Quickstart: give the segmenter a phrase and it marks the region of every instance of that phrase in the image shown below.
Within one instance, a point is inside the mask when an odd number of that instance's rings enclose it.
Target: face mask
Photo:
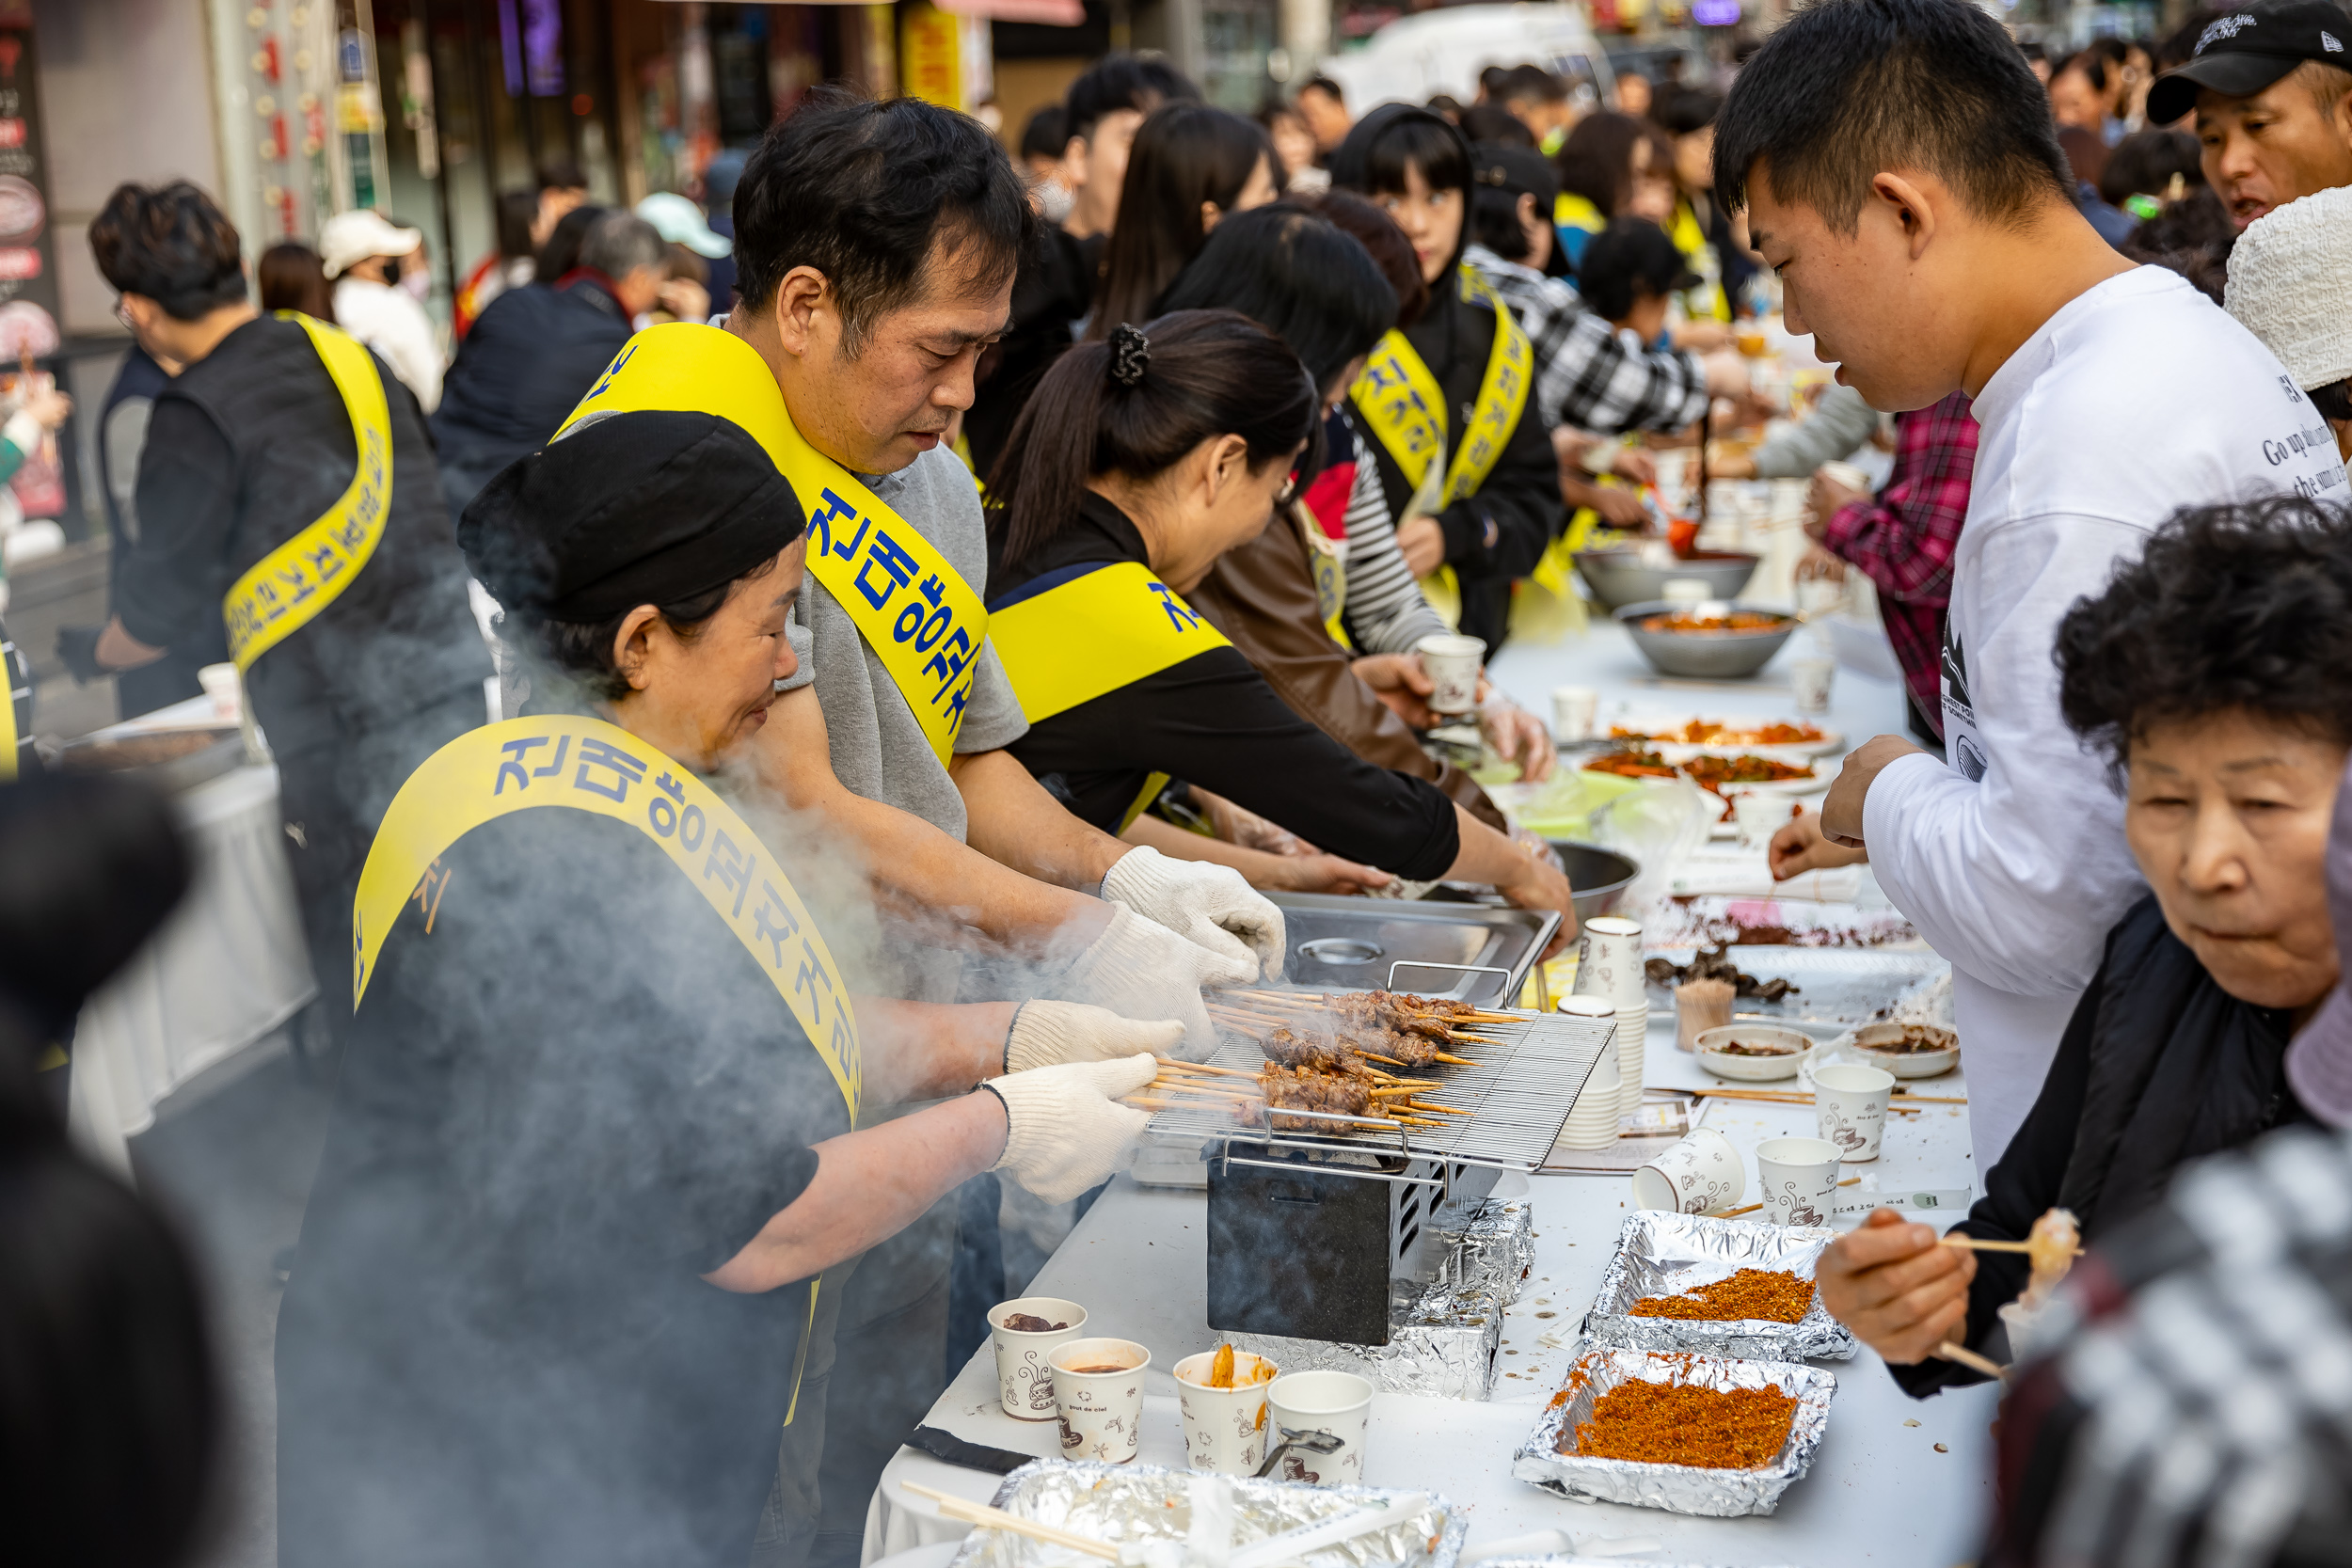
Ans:
[[[1041,182],[1036,188],[1041,218],[1050,226],[1058,227],[1068,218],[1074,205],[1074,193],[1053,181]]]
[[[432,284],[430,272],[421,269],[405,275],[400,278],[398,286],[419,303],[424,303],[430,296]]]

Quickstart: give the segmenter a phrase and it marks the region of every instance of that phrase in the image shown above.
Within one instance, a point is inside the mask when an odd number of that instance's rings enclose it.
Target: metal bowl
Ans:
[[[1760,562],[1757,556],[1732,552],[1702,551],[1666,566],[1647,564],[1638,549],[1619,549],[1578,551],[1573,558],[1588,587],[1606,609],[1613,610],[1628,605],[1662,599],[1666,581],[1677,578],[1698,578],[1708,582],[1710,598],[1730,599],[1742,590]]]
[[[1800,624],[1796,617],[1717,601],[1680,603],[1658,601],[1624,606],[1613,617],[1625,626],[1637,647],[1656,669],[1665,675],[1703,679],[1737,678],[1753,675],[1772,659]],[[1762,630],[1740,632],[1683,633],[1646,631],[1639,623],[1647,616],[1664,613],[1727,614],[1736,608],[1774,617],[1774,625]]]
[[[1573,912],[1580,923],[1610,912],[1640,873],[1638,863],[1622,854],[1581,841],[1549,839],[1549,843],[1560,858],[1573,891]]]

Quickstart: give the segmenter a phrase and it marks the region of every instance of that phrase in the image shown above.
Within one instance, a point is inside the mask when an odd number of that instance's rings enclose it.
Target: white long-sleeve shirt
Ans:
[[[421,304],[401,289],[364,279],[345,277],[335,285],[334,306],[338,325],[380,355],[417,398],[424,414],[435,412],[440,399],[446,364],[431,322]]]
[[[1972,406],[1982,431],[1966,522],[1955,555],[1942,686],[1949,765],[1908,756],[1883,770],[1866,799],[1864,831],[1878,882],[1955,971],[1955,1009],[1970,1080],[1972,1136],[1979,1177],[1998,1158],[2038,1095],[2066,1021],[2099,964],[2107,930],[2146,889],[2123,837],[2122,804],[2101,756],[2086,752],[2058,713],[2056,627],[2075,600],[2097,594],[2175,509],[2296,488],[2327,499],[2345,499],[2345,477],[2327,426],[2267,350],[2219,309],[2171,272],[2144,266],[2095,287],[2058,312],[1991,377]]]

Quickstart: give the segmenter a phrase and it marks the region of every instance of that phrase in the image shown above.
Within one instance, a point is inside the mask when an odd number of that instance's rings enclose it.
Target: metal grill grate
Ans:
[[[1277,1132],[1238,1122],[1231,1113],[1211,1107],[1165,1109],[1152,1116],[1152,1133],[1224,1142],[1242,1141],[1266,1148],[1414,1157],[1534,1172],[1549,1155],[1589,1075],[1614,1035],[1613,1021],[1516,1011],[1510,1022],[1481,1022],[1476,1030],[1499,1044],[1456,1047],[1475,1056],[1476,1066],[1397,1069],[1429,1084],[1426,1098],[1470,1114],[1440,1118],[1452,1124],[1441,1129],[1319,1113],[1283,1111],[1285,1117],[1308,1117],[1324,1125],[1314,1132]],[[1257,1040],[1228,1033],[1210,1064],[1254,1072],[1266,1063]]]

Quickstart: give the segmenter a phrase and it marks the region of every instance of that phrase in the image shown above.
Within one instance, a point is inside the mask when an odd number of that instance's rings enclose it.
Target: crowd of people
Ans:
[[[2352,804],[2352,20],[2326,0],[2259,0],[2150,48],[2106,43],[2051,59],[1958,0],[1831,0],[1798,12],[1720,85],[1619,78],[1615,107],[1581,115],[1559,77],[1532,65],[1488,71],[1472,102],[1365,105],[1311,79],[1254,120],[1152,55],[1087,68],[1009,152],[975,119],[822,87],[704,174],[707,205],[657,195],[630,211],[587,200],[576,168],[501,200],[498,249],[455,300],[456,356],[444,362],[419,230],[368,210],[263,252],[188,183],[122,186],[89,226],[135,348],[101,413],[111,614],[63,651],[76,672],[115,673],[126,713],[194,691],[202,666],[232,662],[274,753],[305,939],[331,1007],[336,1101],[277,1332],[278,1554],[288,1565],[513,1560],[812,1563],[860,1531],[879,1469],[969,1351],[1001,1220],[1050,1228],[1121,1164],[1156,1069],[1211,1043],[1204,991],[1279,975],[1284,917],[1263,892],[1486,887],[1575,931],[1571,887],[1542,842],[1422,739],[1450,719],[1540,781],[1556,764],[1545,726],[1482,681],[1474,712],[1440,715],[1420,648],[1475,638],[1485,653],[1595,529],[1662,525],[1646,485],[1656,450],[1694,446],[1714,476],[1806,480],[1812,572],[1864,574],[1905,676],[1909,736],[1883,736],[1770,849],[1776,876],[1866,859],[1903,915],[1951,962],[1983,1196],[1963,1228],[2017,1241],[2046,1208],[2150,1291],[2231,1253],[2208,1205],[2167,1198],[2191,1162],[2254,1149],[2204,1190],[2290,1159],[2352,1213],[2352,1177],[2256,1140],[2294,1123],[2352,1124],[2352,1025],[2337,994]],[[1875,1214],[1822,1262],[1823,1299],[1916,1394],[1979,1375],[1941,1349],[2093,1366],[2114,1295],[2013,1343],[2010,1261]],[[0,847],[105,845],[119,919],[63,910],[110,964],[159,921],[186,879],[167,822],[35,778],[0,800]],[[2129,1383],[2072,1374],[2003,1445],[2097,1454],[2101,1503],[2005,1483],[2006,1560],[2075,1560],[2108,1549],[2088,1509],[2127,1506],[2114,1433]],[[1734,345],[1776,310],[1837,384],[1769,441],[1750,362]],[[101,1210],[13,1058],[0,1076],[8,1158],[46,1172],[59,1202]],[[48,1043],[98,976],[95,961],[1,974],[0,1027]],[[101,1282],[145,1311],[187,1296],[186,1267],[134,1212],[103,1222],[146,1270]],[[2342,1313],[2342,1237],[2272,1249]],[[2276,1546],[2296,1528],[2305,1492],[2211,1527]],[[215,1396],[199,1367],[150,1414],[200,1435]],[[1894,468],[1873,493],[1823,466],[1875,440]],[[141,1528],[193,1514],[199,1473]]]

